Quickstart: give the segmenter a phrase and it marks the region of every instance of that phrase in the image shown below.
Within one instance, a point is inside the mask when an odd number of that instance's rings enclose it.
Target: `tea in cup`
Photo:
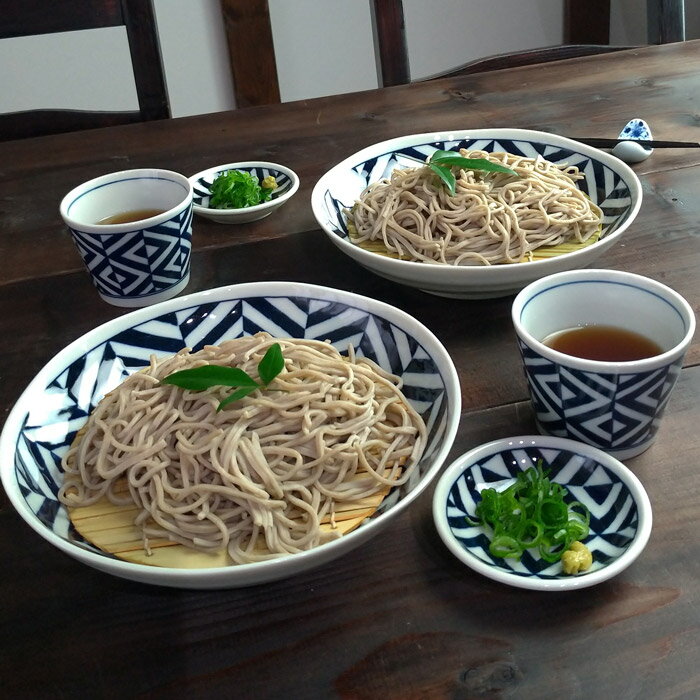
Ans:
[[[70,191],[61,202],[60,211],[95,285],[100,296],[109,303],[124,307],[146,306],[174,297],[185,288],[189,280],[190,268],[193,189],[187,178],[179,173],[161,169],[135,169],[108,174],[86,182]]]
[[[695,331],[695,316],[688,302],[674,290],[652,279],[635,274],[616,270],[584,269],[554,274],[531,283],[516,296],[512,308],[512,319],[517,336],[538,429],[541,433],[574,439],[600,448],[621,460],[636,456],[651,446],[655,439],[662,415],[682,367],[682,363]]]

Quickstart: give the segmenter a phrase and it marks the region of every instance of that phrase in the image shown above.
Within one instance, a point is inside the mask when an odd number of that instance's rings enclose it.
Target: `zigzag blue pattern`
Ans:
[[[184,276],[189,267],[191,248],[192,208],[188,207],[183,213],[160,225],[156,225],[142,231],[116,234],[94,234],[72,229],[74,241],[86,265],[90,271],[95,285],[100,292],[108,296],[125,296],[134,297],[162,292],[177,284]]]
[[[592,570],[598,569],[622,555],[632,542],[638,529],[638,512],[633,498],[617,476],[605,466],[590,458],[583,458],[566,450],[556,450],[552,448],[525,447],[512,451],[506,450],[471,466],[458,477],[450,489],[446,506],[446,514],[449,525],[461,545],[476,557],[500,570],[520,576],[547,579],[557,578],[561,573],[560,565],[547,563],[534,551],[526,551],[520,560],[496,558],[489,553],[489,536],[481,526],[470,526],[466,518],[474,518],[481,489],[489,487],[498,488],[506,486],[520,470],[535,464],[541,459],[544,467],[550,469],[550,477],[556,482],[558,475],[565,473],[567,487],[572,497],[587,506],[591,513],[591,536],[585,543],[593,553],[594,565]]]
[[[187,346],[197,350],[207,344],[215,344],[225,339],[263,331],[279,336],[329,340],[340,352],[347,353],[349,343],[357,355],[372,358],[386,369],[404,377],[404,393],[423,416],[429,429],[427,449],[416,471],[415,480],[424,474],[446,431],[447,405],[445,384],[438,368],[420,344],[402,329],[381,317],[345,303],[303,297],[267,296],[198,304],[176,312],[167,313],[115,334],[82,355],[47,382],[46,391],[51,393],[52,401],[33,406],[18,437],[15,466],[19,484],[29,506],[55,533],[80,543],[80,536],[72,530],[65,512],[55,501],[61,477],[60,461],[89,413],[104,395],[131,373],[148,364],[150,355],[170,355]],[[383,503],[379,513],[394,504],[411,488],[412,482],[394,490]]]

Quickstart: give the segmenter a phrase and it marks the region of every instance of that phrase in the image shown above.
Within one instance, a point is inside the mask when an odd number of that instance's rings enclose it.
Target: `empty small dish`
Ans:
[[[193,209],[195,213],[218,223],[235,224],[250,222],[264,218],[281,206],[295,194],[299,187],[299,179],[295,172],[284,166],[270,162],[256,161],[246,161],[215,166],[189,177],[193,187]],[[211,185],[221,173],[236,170],[251,175],[261,184],[266,178],[275,177],[276,186],[269,200],[255,205],[238,208],[210,208]]]
[[[630,565],[644,549],[651,533],[652,513],[649,498],[637,477],[619,461],[601,450],[564,438],[537,435],[506,438],[479,446],[456,459],[443,474],[438,483],[433,497],[433,516],[439,535],[452,554],[475,571],[502,583],[521,588],[558,591],[588,587],[614,577]],[[564,573],[561,561],[549,563],[534,549],[527,549],[519,559],[495,557],[489,551],[492,531],[486,526],[472,524],[482,491],[491,487],[500,492],[514,482],[518,474],[538,464],[540,460],[551,481],[565,486],[568,491],[568,500],[581,502],[590,512],[589,536],[582,540],[593,556],[590,569],[572,575]]]

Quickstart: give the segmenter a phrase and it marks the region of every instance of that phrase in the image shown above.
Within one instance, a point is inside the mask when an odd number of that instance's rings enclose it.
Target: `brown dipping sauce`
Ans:
[[[549,347],[557,351],[579,358],[593,360],[611,362],[621,362],[641,360],[661,354],[663,350],[657,343],[640,334],[617,327],[598,325],[585,326],[562,330],[549,335],[542,342]]]
[[[139,221],[162,214],[166,210],[158,209],[140,209],[142,210],[137,210],[125,212],[106,217],[98,221],[96,225],[108,225],[128,223]]]

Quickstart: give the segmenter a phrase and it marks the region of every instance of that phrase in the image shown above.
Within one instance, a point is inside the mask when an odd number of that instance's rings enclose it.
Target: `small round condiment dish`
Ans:
[[[652,528],[652,511],[648,496],[641,482],[625,465],[601,450],[569,439],[547,436],[516,436],[493,441],[477,447],[457,458],[443,473],[437,484],[433,499],[433,515],[438,534],[452,554],[473,570],[498,582],[520,588],[544,591],[564,591],[590,587],[612,578],[632,564],[647,544]],[[568,490],[570,499],[583,503],[590,511],[590,533],[584,542],[594,557],[590,569],[574,575],[564,574],[561,562],[547,563],[535,550],[526,550],[520,559],[493,557],[489,551],[490,535],[487,528],[467,522],[466,518],[474,518],[476,505],[481,499],[480,493],[487,488],[504,489],[514,481],[517,474],[538,464],[539,460],[552,481],[564,485]]]
[[[585,267],[604,254],[619,240],[638,214],[642,199],[642,189],[638,178],[629,166],[610,154],[562,136],[532,130],[493,128],[417,134],[395,138],[363,148],[333,167],[320,178],[312,192],[312,209],[318,223],[334,245],[356,262],[374,273],[397,283],[413,287],[443,297],[469,299],[504,297],[515,293],[534,280],[559,271]],[[415,167],[437,150],[457,150],[461,148],[518,154],[533,158],[541,156],[554,163],[576,166],[584,176],[576,185],[603,211],[602,230],[599,240],[575,251],[522,263],[489,265],[456,265],[431,264],[395,258],[363,248],[350,241],[346,211],[351,208],[368,185],[390,177],[393,170]]]
[[[193,209],[195,214],[219,223],[228,224],[238,224],[252,222],[268,216],[283,205],[297,192],[300,182],[296,173],[285,166],[265,161],[244,161],[216,166],[200,172],[189,178],[193,188]],[[232,170],[237,170],[248,173],[257,178],[259,182],[270,176],[275,178],[277,186],[269,200],[260,204],[238,209],[218,209],[209,207],[211,184],[220,174]]]
[[[54,356],[28,386],[8,416],[0,438],[0,477],[10,501],[27,524],[54,547],[87,565],[115,576],[156,585],[195,589],[235,588],[284,579],[320,566],[343,555],[380,533],[393,519],[406,510],[437,476],[455,438],[461,411],[460,385],[454,364],[441,342],[419,321],[399,309],[379,301],[341,290],[293,282],[257,282],[213,289],[184,296],[115,318],[82,336]],[[333,340],[333,345],[345,355],[351,345],[358,357],[368,357],[403,380],[403,391],[427,425],[426,448],[407,483],[393,488],[375,511],[351,532],[307,551],[248,564],[190,568],[155,566],[125,561],[99,549],[78,534],[56,494],[63,479],[61,460],[96,404],[121,381],[148,364],[150,355],[167,356],[186,346],[195,349],[264,330],[277,337]]]

